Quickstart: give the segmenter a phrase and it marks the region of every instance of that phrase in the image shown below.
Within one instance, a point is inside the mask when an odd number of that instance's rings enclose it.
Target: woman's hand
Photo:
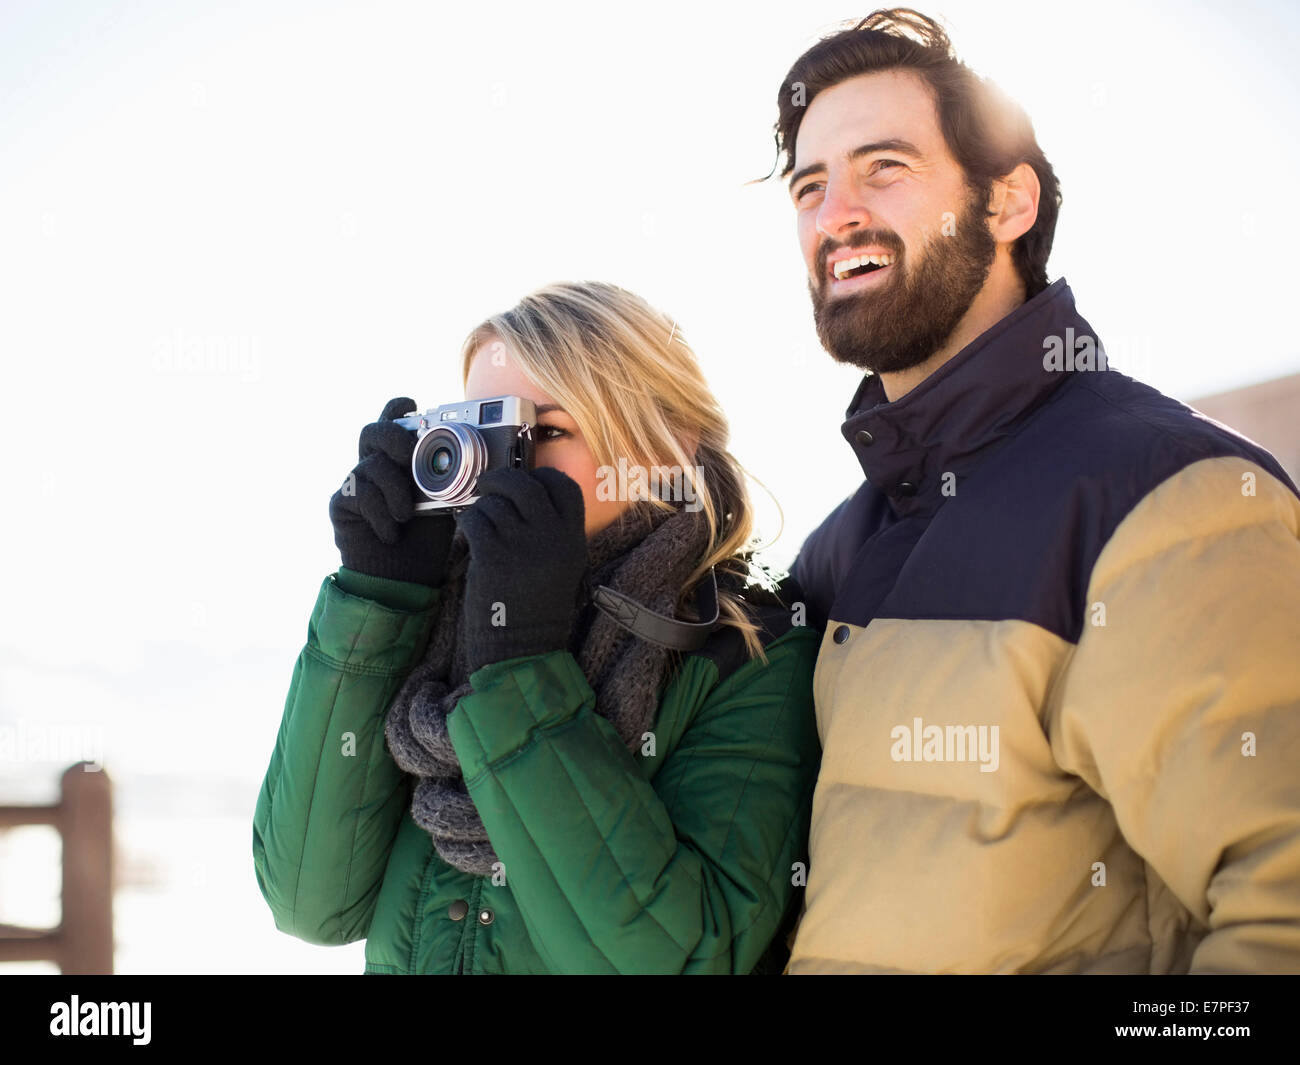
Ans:
[[[415,401],[401,396],[388,402],[378,420],[363,427],[359,441],[359,463],[330,501],[329,511],[343,566],[356,572],[437,587],[445,581],[447,559],[455,527],[453,516],[445,512],[414,512],[417,490],[411,470],[411,459],[417,435],[393,421],[417,408]]]
[[[458,515],[458,523],[468,542],[470,555],[464,598],[466,651],[470,673],[492,662],[568,648],[572,627],[580,607],[583,579],[588,563],[583,494],[577,483],[554,467],[540,467],[534,470],[510,469],[490,470],[477,480],[478,501]]]

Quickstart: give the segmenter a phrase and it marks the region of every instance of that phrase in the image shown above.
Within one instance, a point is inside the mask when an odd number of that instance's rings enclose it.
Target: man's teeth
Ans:
[[[894,260],[892,255],[888,254],[881,255],[869,255],[840,260],[834,264],[834,272],[836,279],[842,279],[845,275],[853,270],[866,265],[872,265],[882,267],[892,265]]]

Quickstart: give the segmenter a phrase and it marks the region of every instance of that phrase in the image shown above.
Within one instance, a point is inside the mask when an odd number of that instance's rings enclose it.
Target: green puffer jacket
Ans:
[[[447,724],[467,785],[503,868],[488,878],[465,873],[443,862],[409,812],[412,778],[397,767],[387,749],[383,725],[389,702],[426,649],[440,590],[341,570],[323,582],[288,694],[278,737],[255,809],[253,851],[257,881],[280,930],[314,944],[339,945],[366,938],[366,973],[751,973],[785,961],[784,928],[797,902],[795,863],[805,862],[812,796],[820,755],[812,701],[812,679],[820,632],[792,624],[789,610],[774,606],[759,611],[768,663],[747,659],[738,632],[721,628],[702,649],[683,657],[664,689],[653,731],[653,753],[631,754],[608,722],[594,713],[594,693],[568,651],[496,662],[477,671]]]

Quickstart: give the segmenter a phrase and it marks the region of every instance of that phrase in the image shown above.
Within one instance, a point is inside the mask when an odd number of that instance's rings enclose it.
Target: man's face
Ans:
[[[854,77],[816,95],[799,128],[790,194],[797,212],[799,242],[807,266],[817,332],[825,349],[836,359],[876,373],[899,372],[924,362],[947,340],[985,282],[997,247],[985,218],[985,199],[967,185],[963,171],[946,147],[928,86],[910,71],[891,71]],[[868,254],[879,262],[845,270],[851,260]]]

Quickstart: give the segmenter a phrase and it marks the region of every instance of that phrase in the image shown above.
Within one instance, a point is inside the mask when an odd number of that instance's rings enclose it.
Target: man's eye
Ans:
[[[824,186],[819,182],[810,182],[800,188],[795,197],[796,201],[802,200],[805,194],[810,191],[819,190]]]

